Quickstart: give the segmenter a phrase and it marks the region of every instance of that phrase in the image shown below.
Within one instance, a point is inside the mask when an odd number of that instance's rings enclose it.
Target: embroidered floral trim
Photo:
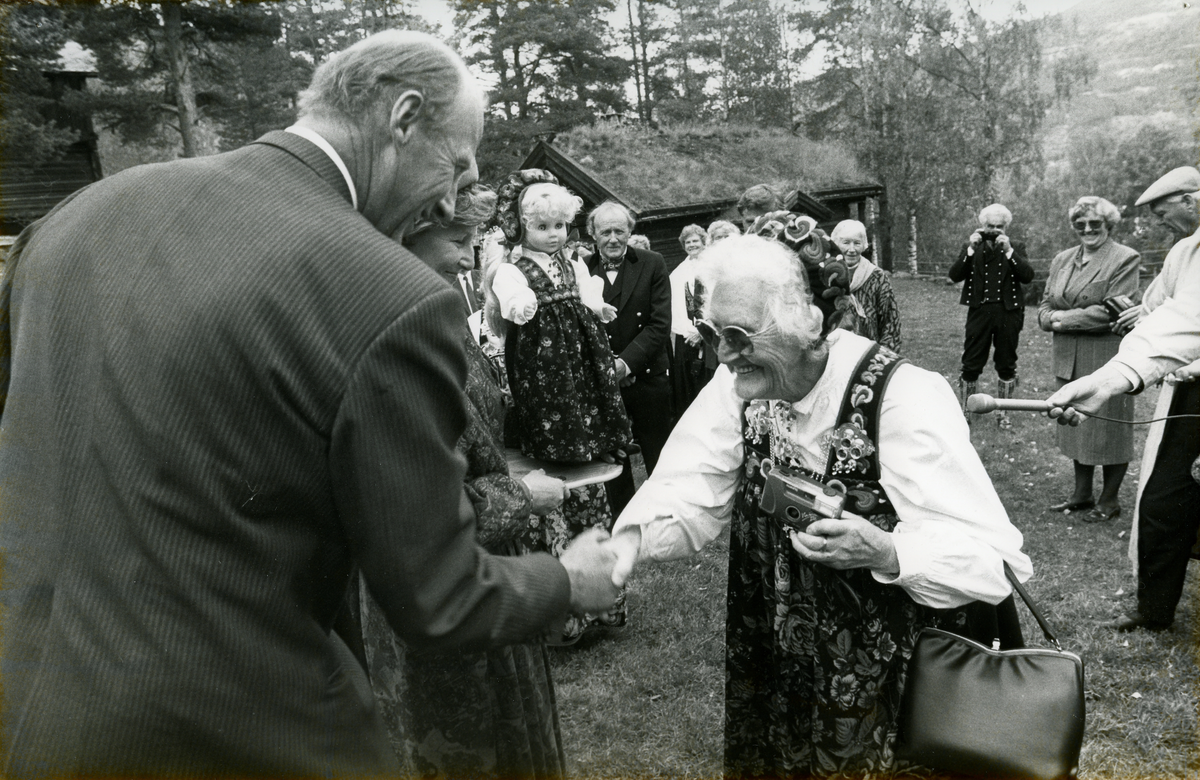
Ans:
[[[875,385],[888,366],[898,360],[899,355],[881,346],[850,389],[849,398],[852,409],[846,421],[827,436],[826,445],[831,451],[831,456],[834,462],[831,470],[832,474],[868,473],[871,463],[871,457],[876,451],[875,445],[870,439],[865,429],[866,424],[865,407],[875,399]]]

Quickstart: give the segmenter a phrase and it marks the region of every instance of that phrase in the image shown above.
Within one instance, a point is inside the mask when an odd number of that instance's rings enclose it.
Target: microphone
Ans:
[[[1032,399],[998,399],[986,394],[973,394],[967,398],[966,407],[968,412],[980,414],[988,413],[999,410],[1008,411],[1021,411],[1044,412],[1049,410],[1051,406],[1047,401]]]

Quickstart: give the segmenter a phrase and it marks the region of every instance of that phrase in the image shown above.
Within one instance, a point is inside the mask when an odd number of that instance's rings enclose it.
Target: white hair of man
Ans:
[[[636,223],[636,219],[628,208],[618,202],[609,200],[602,203],[592,210],[587,217],[586,226],[589,235],[596,239],[595,222],[598,217],[610,214],[621,214],[627,223],[628,229],[632,232]]]
[[[1004,223],[1006,229],[1012,220],[1012,214],[1010,210],[1002,204],[995,203],[987,206],[979,212],[978,217],[979,224],[985,227],[994,216]]]
[[[764,295],[767,312],[781,332],[798,341],[800,349],[811,354],[819,354],[827,348],[822,336],[823,314],[813,303],[807,284],[807,275],[798,256],[782,243],[753,235],[729,236],[709,246],[699,254],[697,277],[707,292],[703,306],[704,315],[708,317],[712,293],[724,284],[756,282]]]
[[[831,239],[836,241],[839,237],[858,237],[862,239],[865,244],[868,240],[866,227],[861,221],[849,219],[843,220],[836,225],[830,235]]]
[[[474,90],[482,98],[482,91],[457,53],[434,36],[414,31],[389,30],[375,34],[332,56],[316,69],[309,87],[299,95],[299,116],[345,122],[371,131],[383,138],[390,138],[391,109],[404,92],[416,91],[423,97],[422,114],[436,128],[464,89]]]

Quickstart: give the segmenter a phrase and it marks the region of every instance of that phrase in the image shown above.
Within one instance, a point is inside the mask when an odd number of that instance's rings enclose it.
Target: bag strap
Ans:
[[[1061,653],[1062,648],[1053,631],[1052,627],[1038,609],[1030,596],[1014,574],[1007,561],[1003,563],[1005,575],[1014,589],[1025,603],[1042,630],[1046,639]]]

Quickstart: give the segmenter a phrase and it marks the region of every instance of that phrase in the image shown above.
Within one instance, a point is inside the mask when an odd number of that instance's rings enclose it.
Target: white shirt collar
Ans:
[[[342,159],[331,144],[318,133],[307,127],[296,125],[286,127],[285,132],[289,132],[309,140],[329,156],[343,176],[350,193],[353,207],[357,212],[358,208],[357,196],[355,186],[347,167]]]

